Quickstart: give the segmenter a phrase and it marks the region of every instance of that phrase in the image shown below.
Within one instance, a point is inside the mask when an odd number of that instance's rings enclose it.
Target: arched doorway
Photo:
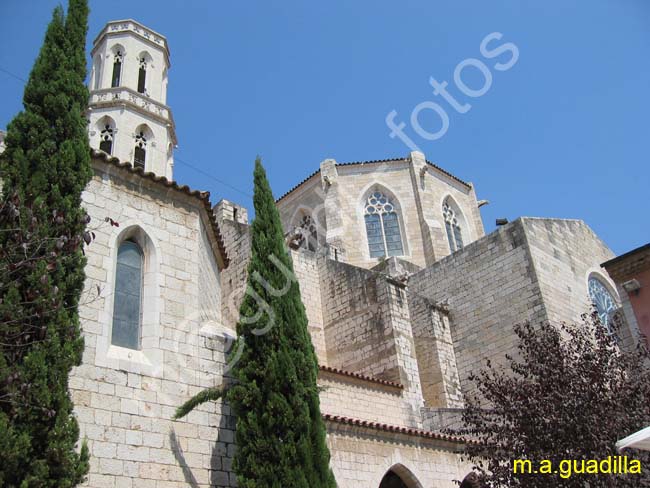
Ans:
[[[422,485],[411,471],[402,464],[396,464],[387,471],[380,483],[379,488],[423,488]]]
[[[379,488],[409,488],[402,480],[399,476],[392,471],[389,471],[384,477],[381,482]]]
[[[482,485],[480,484],[478,476],[474,473],[473,472],[469,474],[463,479],[463,480],[460,486],[460,488],[482,488]]]

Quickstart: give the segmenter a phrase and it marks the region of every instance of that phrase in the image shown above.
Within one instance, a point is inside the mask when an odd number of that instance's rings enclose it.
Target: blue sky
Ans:
[[[276,197],[315,170],[325,157],[342,162],[407,156],[409,148],[397,138],[390,138],[385,116],[394,109],[406,132],[430,160],[476,186],[478,197],[492,202],[481,210],[488,232],[498,217],[538,216],[584,219],[617,255],[650,241],[648,146],[650,139],[650,3],[646,0],[520,0],[404,1],[256,2],[113,0],[106,2],[92,1],[88,45],[107,21],[131,17],[168,37],[172,61],[168,97],[176,121],[180,147],[176,153],[175,180],[211,192],[214,203],[223,197],[251,207],[253,161],[257,153],[263,157]],[[4,128],[21,107],[23,84],[32,66],[56,0],[4,0],[0,1],[0,128]],[[421,138],[410,125],[411,112],[420,102],[437,102],[449,116],[449,128],[444,136],[434,141]],[[456,65],[471,57],[485,63],[493,80],[489,90],[477,99],[463,95],[453,82]],[[510,59],[508,52],[490,60],[481,55],[480,42],[491,32],[502,32],[503,38],[488,45],[492,48],[509,41],[520,50],[517,63],[505,72],[493,67]],[[461,103],[471,103],[471,109],[462,115],[434,93],[428,79],[449,82],[448,90]],[[477,68],[464,68],[461,78],[470,89],[479,89],[485,82]],[[438,115],[427,109],[418,117],[422,127],[434,133],[442,126]]]

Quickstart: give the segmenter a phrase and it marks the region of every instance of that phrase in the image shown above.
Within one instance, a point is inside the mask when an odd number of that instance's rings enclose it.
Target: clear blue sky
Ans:
[[[398,138],[390,139],[385,117],[392,110],[397,111],[396,122],[406,122],[405,130],[432,161],[476,186],[478,197],[492,202],[481,210],[487,230],[493,230],[496,217],[540,216],[584,219],[618,255],[649,241],[650,50],[650,2],[646,0],[513,0],[415,1],[295,2],[189,0],[184,1],[92,1],[88,45],[107,21],[131,17],[167,36],[172,56],[168,100],[176,120],[180,146],[176,153],[175,180],[211,192],[214,203],[223,197],[251,207],[252,165],[257,153],[263,157],[276,197],[314,171],[325,157],[341,162],[402,157],[410,151]],[[1,69],[26,80],[56,0],[0,0],[0,128],[4,128],[21,107],[23,83]],[[416,135],[409,121],[414,106],[427,101],[439,103],[449,115],[449,131],[441,138],[430,142]],[[491,89],[474,100],[462,94],[453,83],[455,66],[471,57],[485,62],[492,77]],[[480,42],[491,32],[501,32],[504,38],[489,47],[512,41],[519,49],[519,61],[508,71],[496,71],[493,64],[509,60],[508,53],[487,61],[480,53]],[[473,105],[465,115],[455,112],[429,85],[430,77],[451,83],[448,89],[459,102]],[[470,67],[463,71],[463,81],[474,90],[484,83],[478,70]],[[434,133],[441,121],[431,110],[420,113],[421,126]]]

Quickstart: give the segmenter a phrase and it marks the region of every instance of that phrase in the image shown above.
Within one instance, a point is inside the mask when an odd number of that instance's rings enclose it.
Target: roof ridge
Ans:
[[[123,162],[103,151],[91,148],[91,158],[100,159],[104,162],[156,183],[181,192],[189,196],[196,198],[201,201],[208,215],[213,233],[217,242],[218,251],[222,261],[224,269],[228,267],[230,261],[225,248],[223,237],[210,201],[210,191],[193,190],[187,185],[179,185],[175,180],[171,180],[163,176],[159,176],[152,172],[147,172],[142,168],[136,168],[129,162]]]
[[[409,157],[400,157],[398,158],[392,158],[362,161],[342,162],[336,162],[335,166],[342,166],[359,165],[383,163],[408,161]],[[437,165],[426,159],[426,164],[434,168],[454,180],[471,189],[471,184],[459,178]],[[296,190],[314,176],[320,172],[320,168],[312,173],[276,199],[276,203],[283,199]]]

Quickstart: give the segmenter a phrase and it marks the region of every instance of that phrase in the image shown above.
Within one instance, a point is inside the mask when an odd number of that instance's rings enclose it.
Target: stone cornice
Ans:
[[[127,87],[115,87],[111,88],[100,89],[91,91],[90,95],[89,110],[96,108],[128,106],[157,120],[161,123],[168,126],[172,142],[176,146],[177,140],[174,121],[171,110],[167,105],[162,104]]]
[[[93,41],[93,48],[91,51],[91,57],[94,56],[96,48],[104,37],[108,35],[126,32],[133,33],[145,42],[160,49],[164,52],[166,62],[168,67],[170,66],[170,53],[166,38],[162,35],[138,22],[132,19],[109,21],[106,25]]]

